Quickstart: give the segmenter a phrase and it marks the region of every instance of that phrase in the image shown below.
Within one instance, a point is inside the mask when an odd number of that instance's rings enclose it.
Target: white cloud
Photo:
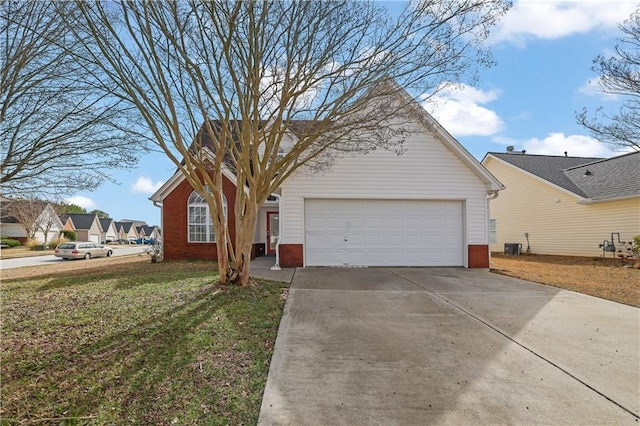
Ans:
[[[522,46],[527,39],[555,39],[575,34],[582,34],[595,30],[609,30],[616,29],[618,24],[629,18],[630,14],[635,11],[638,2],[629,0],[606,1],[598,0],[573,0],[569,1],[555,0],[518,0],[500,21],[495,31],[490,38],[491,43],[506,41]]]
[[[96,209],[96,203],[91,199],[87,197],[81,196],[74,196],[66,199],[65,198],[65,202],[77,205],[87,210],[92,210]]]
[[[619,96],[615,94],[603,92],[600,83],[601,77],[597,77],[589,80],[581,86],[579,87],[578,91],[588,96],[597,96],[606,101],[615,101],[619,99]]]
[[[565,150],[570,156],[581,157],[611,157],[617,154],[612,151],[609,146],[591,137],[583,135],[566,135],[563,133],[552,133],[543,139],[533,138],[527,140],[521,141],[519,145],[526,150],[527,154],[554,155],[564,155]]]
[[[455,136],[467,136],[471,135],[488,136],[499,132],[505,125],[495,111],[479,105],[491,102],[497,98],[500,92],[496,90],[485,91],[462,84],[448,86],[423,102],[423,107],[443,125],[445,129]]]
[[[140,176],[136,181],[136,182],[132,184],[131,189],[131,193],[146,193],[151,194],[155,192],[163,185],[164,181],[158,181],[154,183],[151,179],[144,176]]]

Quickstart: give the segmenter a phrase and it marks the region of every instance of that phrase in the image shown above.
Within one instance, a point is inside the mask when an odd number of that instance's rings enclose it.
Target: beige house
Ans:
[[[481,162],[506,187],[491,203],[490,229],[491,251],[502,252],[506,243],[522,243],[522,251],[541,254],[592,256],[601,256],[604,250],[598,245],[614,243],[616,251],[626,247],[620,241],[629,242],[636,235],[640,235],[640,151],[608,159],[536,155],[512,152],[500,153],[488,153]],[[606,256],[614,256],[612,252],[607,252]]]
[[[98,217],[96,214],[70,214],[69,213],[60,215],[60,218],[64,224],[64,230],[72,230],[76,232],[77,237],[77,241],[84,241],[100,243],[103,230]]]

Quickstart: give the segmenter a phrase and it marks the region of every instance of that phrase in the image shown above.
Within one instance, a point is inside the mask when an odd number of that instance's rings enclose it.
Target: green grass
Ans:
[[[4,280],[2,284],[2,390],[2,424],[11,424],[249,424],[256,423],[283,304],[282,289],[286,284],[262,281],[256,286],[246,288],[222,287],[215,284],[215,273],[210,262],[143,263],[79,271],[56,276],[42,276],[27,280]]]

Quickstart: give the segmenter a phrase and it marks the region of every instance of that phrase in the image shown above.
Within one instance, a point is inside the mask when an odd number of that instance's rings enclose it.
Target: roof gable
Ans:
[[[117,230],[119,231],[120,229],[127,234],[131,232],[132,228],[135,232],[135,229],[134,222],[124,221],[117,221],[119,222],[114,222],[115,225]]]
[[[95,222],[99,228],[102,229],[101,225],[96,214],[85,214],[67,213],[59,216],[63,223],[70,219],[73,225],[76,230],[88,230],[92,228]]]
[[[0,204],[0,223],[20,223],[20,220],[15,216],[25,217],[15,210],[27,207],[29,210],[29,215],[35,219],[40,217],[50,205],[48,202],[40,200],[12,199],[3,198]],[[35,205],[33,210],[30,209],[31,205]],[[41,212],[35,215],[36,210]]]
[[[493,157],[535,176],[545,181],[572,193],[582,198],[593,201],[631,197],[640,195],[640,151],[606,159],[594,157],[576,157],[537,155],[514,153],[501,153],[489,152],[483,160],[483,164],[488,157]]]
[[[488,192],[494,192],[504,189],[503,185],[449,133],[403,88],[391,79],[383,79],[369,90],[376,90],[383,85],[391,85],[391,92],[404,104],[408,105],[412,112],[416,114],[419,121],[433,133],[438,140],[442,143],[470,169],[487,187]],[[149,198],[152,202],[160,202],[182,182],[185,178],[179,170],[170,179]],[[285,124],[289,133],[295,138],[303,136],[308,129],[314,126],[315,121],[307,120],[291,120]],[[196,137],[199,141],[202,148],[211,150],[213,146],[208,133],[204,131],[204,124]],[[231,128],[227,130],[233,141],[237,140],[238,129],[245,125],[241,120],[230,122]],[[214,133],[220,132],[223,128],[219,120],[209,120]],[[225,158],[225,166],[222,171],[234,174],[234,170],[228,170],[229,164],[228,158]],[[268,127],[268,122],[260,122],[259,127]],[[226,176],[234,183],[233,176]],[[193,143],[190,148],[191,150],[197,144]]]
[[[559,156],[537,155],[517,153],[499,153],[491,152],[487,154],[528,172],[553,184],[582,197],[588,197],[572,180],[562,172],[568,168],[595,161],[601,160],[601,158],[569,157],[565,156]]]
[[[109,218],[99,218],[99,221],[103,231],[107,231],[109,227],[114,226],[115,229],[115,227],[114,223],[115,223],[113,219]]]

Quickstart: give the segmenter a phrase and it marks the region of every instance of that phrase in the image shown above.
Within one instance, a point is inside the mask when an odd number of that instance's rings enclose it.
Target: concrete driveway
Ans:
[[[482,271],[457,268],[385,268],[351,269],[307,268],[295,272],[278,335],[259,418],[261,425],[316,425],[523,424],[638,424],[640,409],[640,310],[632,307]]]

